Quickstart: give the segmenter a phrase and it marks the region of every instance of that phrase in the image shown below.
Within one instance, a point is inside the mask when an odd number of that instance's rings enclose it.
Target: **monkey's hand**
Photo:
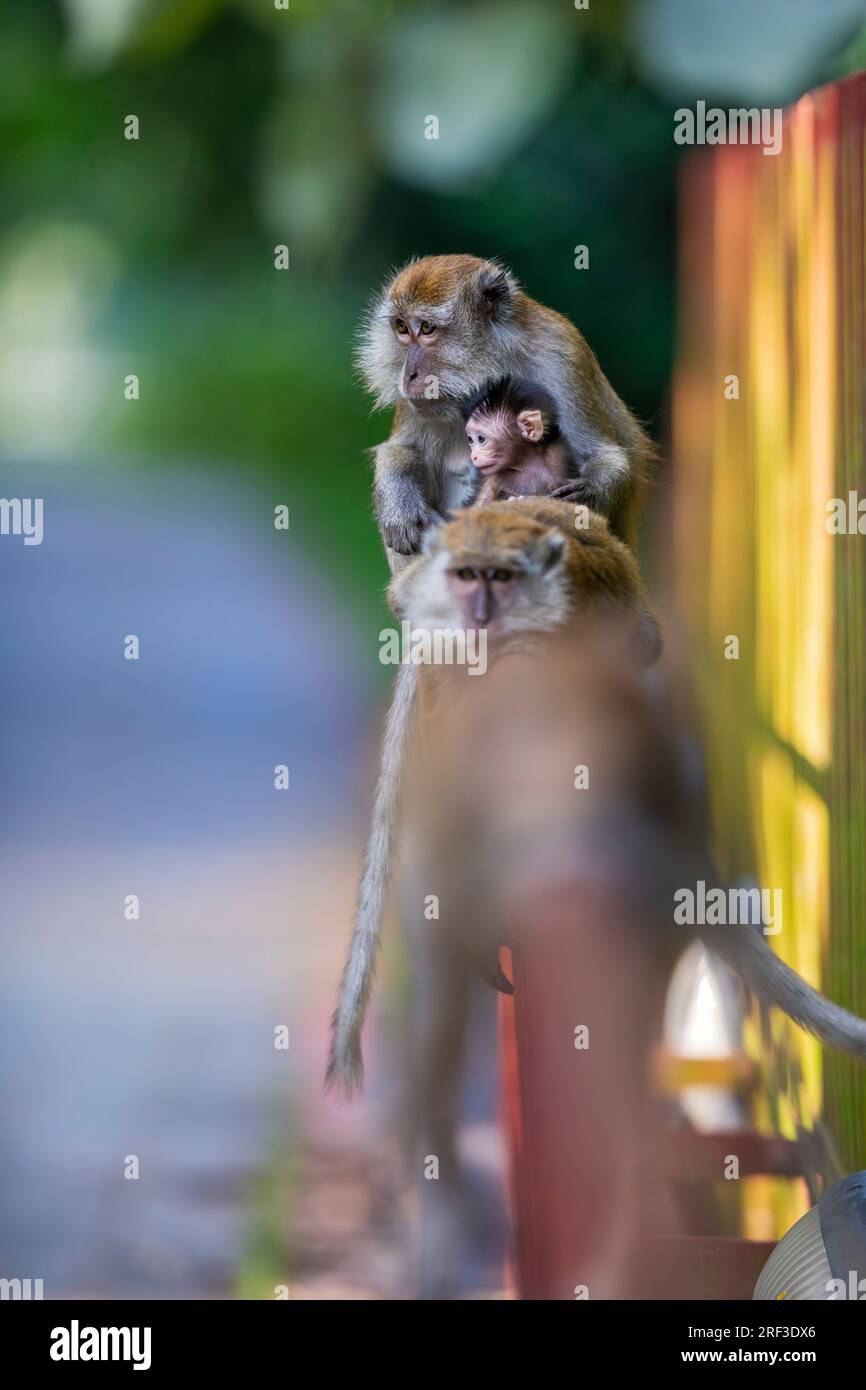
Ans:
[[[420,551],[424,534],[430,526],[443,524],[444,518],[432,508],[424,507],[417,509],[413,515],[397,519],[381,518],[380,523],[381,534],[386,547],[401,555],[412,556]]]
[[[596,508],[598,498],[590,482],[585,478],[575,478],[556,488],[549,494],[551,498],[584,505],[591,509]]]
[[[408,445],[388,440],[377,448],[374,489],[374,511],[385,546],[391,551],[404,557],[419,553],[424,533],[431,524],[441,523],[443,519],[434,507],[430,491],[430,470],[416,449]]]
[[[506,995],[514,995],[514,989],[513,984],[504,973],[499,963],[498,952],[494,952],[492,959],[486,959],[478,962],[480,977],[494,989]]]

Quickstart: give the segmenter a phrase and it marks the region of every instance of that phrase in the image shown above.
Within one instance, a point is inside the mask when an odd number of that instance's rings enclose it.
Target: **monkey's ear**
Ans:
[[[566,549],[566,538],[562,532],[555,528],[551,528],[540,538],[533,548],[532,556],[533,560],[532,568],[538,573],[547,574],[563,561]]]
[[[536,443],[542,439],[545,432],[545,421],[541,411],[534,409],[522,410],[518,415],[516,422],[520,433],[527,441]]]
[[[479,305],[483,313],[495,319],[506,308],[512,297],[516,286],[508,271],[498,265],[490,264],[482,267],[478,274],[476,285]]]

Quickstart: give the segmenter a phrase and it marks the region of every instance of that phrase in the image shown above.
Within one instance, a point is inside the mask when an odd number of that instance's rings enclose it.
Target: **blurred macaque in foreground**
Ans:
[[[511,1128],[521,1155],[515,1196],[523,1296],[573,1299],[585,1288],[591,1298],[627,1296],[631,1249],[640,1236],[650,1193],[654,1128],[645,1082],[667,968],[670,943],[670,842],[679,838],[674,759],[627,652],[605,627],[587,625],[576,643],[574,633],[546,640],[532,655],[504,656],[479,680],[457,671],[428,720],[409,772],[407,820],[415,828],[410,875],[419,902],[432,893],[439,899],[439,920],[421,922],[417,1058],[412,1087],[423,1154],[438,1156],[440,1177],[427,1198],[428,1218],[459,1240],[464,1197],[454,1144],[468,998],[478,978],[507,991],[496,950],[510,947],[515,1000],[503,996],[503,1011],[514,1009],[519,1074],[507,1086]],[[423,1270],[427,1290],[447,1297],[442,1269]],[[425,1244],[436,1260],[447,1261],[441,1237]]]

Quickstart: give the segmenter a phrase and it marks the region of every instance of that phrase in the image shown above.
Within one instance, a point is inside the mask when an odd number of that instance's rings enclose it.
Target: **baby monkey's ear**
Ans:
[[[517,426],[522,436],[530,442],[537,443],[543,438],[548,422],[540,410],[534,409],[520,411],[517,417]]]

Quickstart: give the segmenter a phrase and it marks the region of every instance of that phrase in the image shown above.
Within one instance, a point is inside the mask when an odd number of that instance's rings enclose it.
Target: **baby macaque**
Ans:
[[[502,498],[551,494],[565,483],[573,468],[570,454],[560,432],[555,400],[542,386],[519,378],[505,377],[489,383],[462,405],[472,464],[483,480],[474,505],[483,506]]]

